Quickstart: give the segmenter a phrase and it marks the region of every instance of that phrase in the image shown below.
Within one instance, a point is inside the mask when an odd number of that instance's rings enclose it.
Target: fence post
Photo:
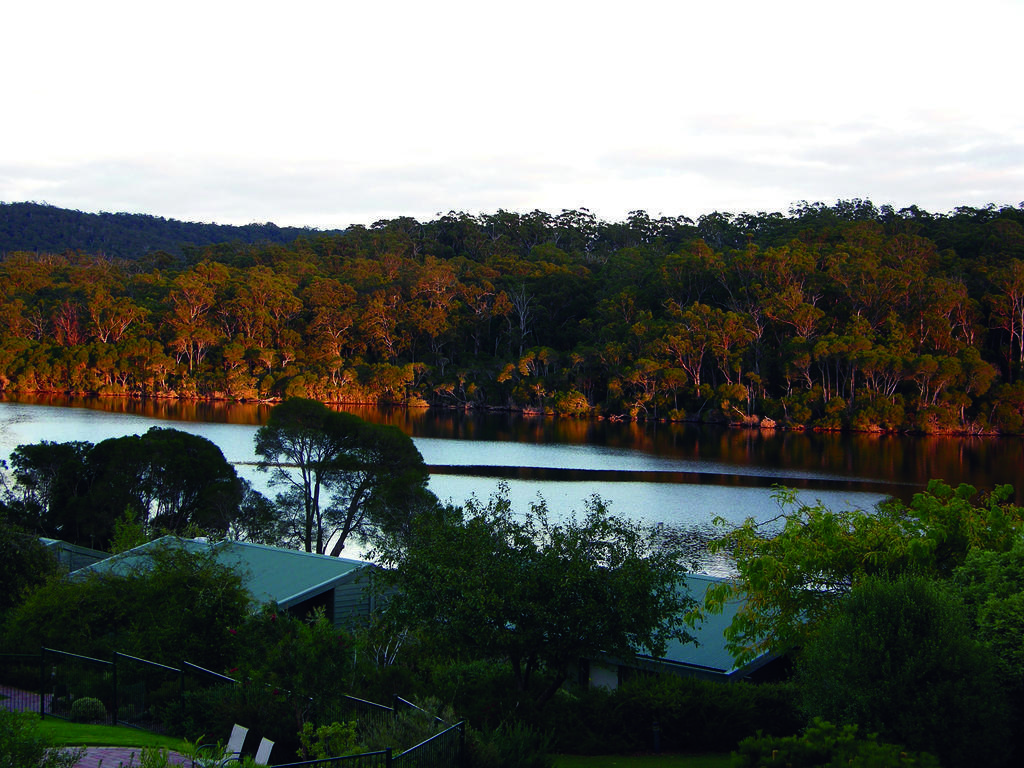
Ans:
[[[45,652],[44,654],[45,648],[41,646],[40,649],[40,667],[39,690],[39,710],[41,719],[45,719]]]
[[[458,725],[459,729],[459,757],[456,764],[461,767],[466,766],[468,762],[468,756],[466,752],[466,736],[465,721],[461,721]]]
[[[115,651],[112,661],[113,691],[114,726],[118,725],[119,696],[118,695],[118,684],[117,663],[118,653]]]
[[[386,768],[391,768],[392,764],[392,748],[388,746],[385,750],[385,764]]]

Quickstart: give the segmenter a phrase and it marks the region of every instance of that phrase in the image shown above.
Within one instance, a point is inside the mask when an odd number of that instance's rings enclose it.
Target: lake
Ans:
[[[639,521],[707,532],[716,515],[737,523],[750,516],[765,522],[780,512],[771,491],[776,484],[796,488],[804,500],[833,506],[869,508],[888,495],[907,500],[933,477],[953,483],[968,482],[982,489],[1016,481],[1024,464],[1024,442],[1019,438],[961,438],[744,430],[686,424],[615,422],[441,410],[349,408],[368,420],[395,425],[411,436],[431,471],[430,488],[442,499],[458,504],[473,495],[485,500],[504,480],[517,510],[542,497],[556,517],[582,510],[584,500],[597,493],[616,513]],[[265,476],[255,472],[254,435],[269,413],[269,406],[116,399],[22,398],[0,400],[0,456],[7,457],[17,445],[45,440],[98,442],[106,438],[144,432],[152,426],[170,426],[205,437],[216,443],[244,477],[265,489]]]

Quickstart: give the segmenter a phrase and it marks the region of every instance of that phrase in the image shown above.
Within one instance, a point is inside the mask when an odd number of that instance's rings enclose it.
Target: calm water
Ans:
[[[360,409],[358,414],[373,421],[393,424],[410,434],[431,470],[430,488],[441,498],[460,504],[473,494],[485,500],[504,479],[518,509],[542,497],[556,516],[582,509],[584,500],[596,493],[617,513],[637,520],[705,530],[716,515],[738,522],[749,516],[767,521],[780,511],[771,496],[774,484],[798,488],[805,501],[819,500],[832,507],[870,507],[888,495],[907,499],[934,477],[986,487],[1016,481],[1024,465],[1024,443],[1018,438],[918,438],[901,436],[818,434],[723,429],[688,425],[618,423],[448,411]],[[42,441],[100,440],[110,437],[143,432],[153,425],[170,426],[204,436],[217,444],[244,476],[263,488],[263,476],[254,471],[253,437],[270,410],[265,406],[120,400],[25,399],[0,401],[0,457],[6,457],[18,444]]]

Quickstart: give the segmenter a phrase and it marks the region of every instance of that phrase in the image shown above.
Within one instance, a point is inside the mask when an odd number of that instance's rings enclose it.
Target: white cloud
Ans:
[[[1024,9],[1016,1],[863,3],[853,7],[816,2],[637,2],[628,6],[573,2],[525,2],[511,6],[474,3],[186,2],[168,6],[124,2],[20,4],[8,10],[0,40],[0,65],[5,73],[5,118],[0,125],[0,200],[40,199],[86,210],[139,210],[165,216],[231,222],[263,221],[333,227],[401,214],[429,217],[440,211],[587,207],[610,219],[636,208],[690,216],[713,210],[785,209],[794,201],[858,196],[943,210],[965,203],[1018,202],[1024,141],[1024,111],[1008,83],[1016,69]]]

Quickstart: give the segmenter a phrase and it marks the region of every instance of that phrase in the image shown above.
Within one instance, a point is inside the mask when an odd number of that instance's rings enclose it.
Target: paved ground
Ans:
[[[75,768],[115,768],[132,766],[138,768],[141,749],[137,748],[113,747],[90,747],[82,760],[75,764]],[[191,765],[190,761],[182,755],[172,752],[170,758],[170,765]]]

